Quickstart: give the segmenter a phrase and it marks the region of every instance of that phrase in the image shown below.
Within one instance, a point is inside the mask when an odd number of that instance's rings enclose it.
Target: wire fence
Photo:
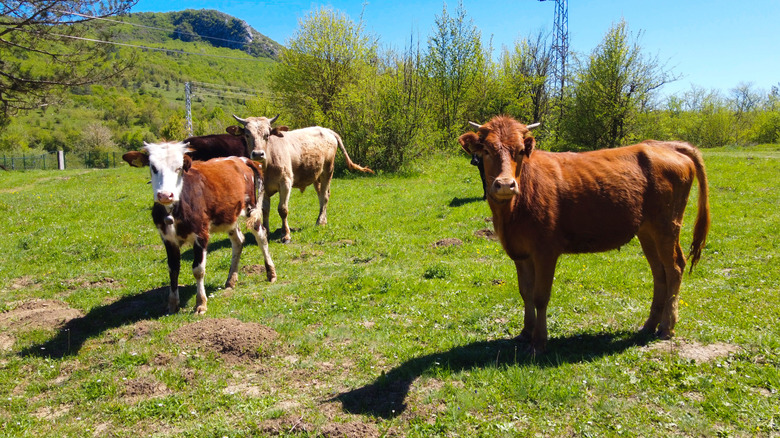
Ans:
[[[109,168],[117,167],[123,163],[120,152],[89,152],[85,153],[64,153],[64,169]],[[55,170],[59,169],[57,153],[51,153],[24,155],[7,155],[3,154],[0,158],[0,164],[6,170]]]

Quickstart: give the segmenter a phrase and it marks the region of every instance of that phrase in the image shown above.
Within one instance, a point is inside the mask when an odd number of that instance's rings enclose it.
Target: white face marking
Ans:
[[[163,144],[146,144],[144,149],[146,150],[149,156],[149,162],[154,201],[164,205],[170,205],[179,200],[182,188],[184,155],[187,146],[182,143],[167,143]]]

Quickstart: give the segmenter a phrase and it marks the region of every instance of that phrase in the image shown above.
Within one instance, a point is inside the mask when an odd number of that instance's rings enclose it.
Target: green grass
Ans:
[[[637,241],[609,253],[563,256],[558,265],[549,314],[549,353],[537,358],[526,356],[512,339],[521,332],[522,310],[514,267],[498,244],[474,233],[491,227],[476,170],[465,158],[439,158],[399,175],[347,176],[333,181],[328,226],[316,227],[317,199],[311,188],[291,198],[292,243],[283,246],[274,232],[271,250],[280,278],[270,286],[261,275],[242,275],[235,291],[222,290],[230,261],[230,243],[223,234],[213,237],[205,276],[210,308],[204,318],[193,316],[194,292],[189,250],[182,264],[183,310],[176,315],[163,315],[167,269],[164,250],[150,221],[151,193],[146,170],[132,169],[7,172],[0,173],[0,308],[10,313],[21,303],[36,299],[60,300],[83,314],[64,331],[0,321],[0,434],[11,436],[313,436],[333,428],[344,431],[357,424],[378,435],[425,436],[767,436],[780,434],[780,271],[777,267],[780,221],[780,152],[777,147],[705,150],[711,197],[712,227],[701,262],[683,281],[676,342],[653,349],[635,334],[649,310],[653,282]],[[205,318],[258,322],[280,333],[254,360],[235,361],[178,340],[176,331]],[[697,362],[683,354],[690,346],[718,343],[739,347],[735,353]],[[689,203],[682,240],[685,248],[691,240],[695,193]],[[241,265],[263,264],[259,248],[248,245]],[[148,382],[149,391],[133,394],[128,382]],[[274,197],[270,228],[280,226]],[[460,239],[461,245],[435,246],[442,239]]]

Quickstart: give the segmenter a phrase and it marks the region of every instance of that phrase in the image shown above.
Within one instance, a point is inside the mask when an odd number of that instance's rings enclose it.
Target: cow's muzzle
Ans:
[[[264,161],[266,158],[265,151],[259,150],[261,151],[257,151],[253,150],[250,155],[250,159],[257,161]]]
[[[175,198],[173,193],[165,191],[158,191],[156,195],[156,201],[161,204],[166,206],[171,204],[174,202]]]
[[[514,178],[496,178],[493,183],[491,189],[491,196],[497,200],[502,201],[510,199],[519,194],[519,190],[517,182]]]

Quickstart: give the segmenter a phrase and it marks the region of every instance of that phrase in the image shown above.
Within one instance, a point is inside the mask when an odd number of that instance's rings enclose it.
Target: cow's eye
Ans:
[[[151,170],[152,173],[156,175],[157,174],[159,173],[157,168],[154,166],[150,166]]]

